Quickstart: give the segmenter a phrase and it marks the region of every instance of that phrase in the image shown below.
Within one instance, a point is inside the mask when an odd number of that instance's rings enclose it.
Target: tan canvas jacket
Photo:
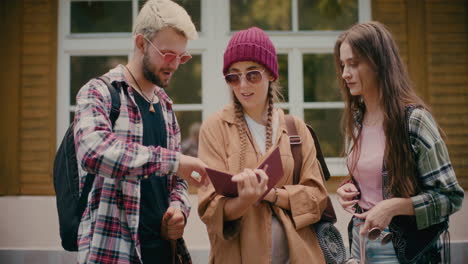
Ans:
[[[303,140],[302,146],[303,156],[302,173],[299,185],[292,185],[294,163],[290,148],[290,144],[283,111],[276,110],[279,117],[278,135],[272,146],[279,146],[284,170],[284,176],[275,187],[282,188],[288,191],[291,210],[287,211],[264,202],[250,208],[244,216],[237,220],[229,222],[224,222],[223,207],[228,198],[215,193],[212,185],[198,189],[199,201],[198,212],[202,220],[206,224],[211,245],[210,263],[249,263],[262,264],[271,263],[271,224],[273,211],[282,224],[288,240],[290,259],[291,263],[325,263],[324,258],[314,232],[309,226],[319,220],[322,212],[326,206],[327,193],[320,174],[313,140],[302,120],[295,118],[296,127]],[[229,104],[222,110],[212,116],[203,123],[200,132],[199,156],[209,167],[235,174],[239,172],[238,166],[239,162],[240,142],[238,131],[235,124],[235,113],[233,104]],[[262,154],[249,133],[245,161],[245,167],[254,168],[262,161]]]

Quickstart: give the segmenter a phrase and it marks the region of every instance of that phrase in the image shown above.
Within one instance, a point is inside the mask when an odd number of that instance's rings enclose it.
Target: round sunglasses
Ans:
[[[152,42],[145,37],[144,37],[147,42],[163,57],[164,62],[169,63],[173,61],[174,59],[178,58],[180,64],[184,64],[188,62],[192,57],[188,52],[184,52],[184,53],[180,55],[174,54],[176,53],[168,52],[162,53],[159,48],[155,46]]]
[[[381,240],[381,244],[384,245],[388,243],[392,240],[393,236],[392,233],[384,231],[377,227],[371,228],[368,232],[367,236],[369,240],[376,240],[380,238]]]
[[[252,84],[256,84],[260,82],[262,80],[264,69],[262,70],[252,70],[244,72],[230,73],[225,75],[224,77],[227,84],[232,86],[236,86],[240,84],[242,78],[244,77],[248,82]]]

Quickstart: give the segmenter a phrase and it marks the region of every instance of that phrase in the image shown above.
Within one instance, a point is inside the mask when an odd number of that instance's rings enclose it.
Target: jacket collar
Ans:
[[[232,101],[228,104],[221,110],[220,115],[221,119],[230,124],[235,124],[235,109],[234,104]]]

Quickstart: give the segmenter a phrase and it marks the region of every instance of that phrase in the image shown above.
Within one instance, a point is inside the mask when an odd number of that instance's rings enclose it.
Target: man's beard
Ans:
[[[168,86],[168,82],[165,84],[163,84],[163,83],[159,77],[159,76],[156,75],[152,69],[152,66],[149,61],[149,56],[145,53],[143,59],[143,73],[145,78],[152,83],[160,87],[165,88]],[[158,71],[160,70],[158,69],[157,69]]]

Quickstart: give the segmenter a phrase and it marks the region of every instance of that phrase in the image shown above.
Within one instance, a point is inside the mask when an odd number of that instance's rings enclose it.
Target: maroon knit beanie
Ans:
[[[226,74],[229,68],[233,63],[241,61],[253,61],[263,65],[271,72],[275,80],[278,78],[278,64],[276,51],[274,45],[264,31],[256,27],[251,27],[251,28],[237,32],[232,36],[224,53],[224,60],[223,73]]]

